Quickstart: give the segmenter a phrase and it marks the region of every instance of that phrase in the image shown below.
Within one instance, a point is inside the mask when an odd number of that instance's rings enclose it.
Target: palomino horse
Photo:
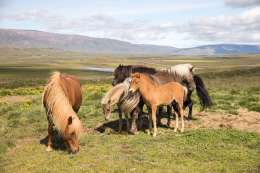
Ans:
[[[138,104],[140,100],[140,95],[137,91],[134,95],[129,95],[130,78],[126,78],[124,82],[117,85],[110,89],[101,100],[102,110],[103,108],[103,114],[105,115],[105,119],[108,120],[110,119],[113,105],[117,104],[119,109],[119,131],[123,130],[122,129],[122,113],[124,113],[127,123],[127,130],[133,133],[135,133],[136,129],[136,124],[135,122],[138,115],[140,111]],[[130,131],[128,117],[129,114],[132,114],[131,118],[132,117],[131,129]]]
[[[83,128],[81,122],[78,117],[76,113],[77,113],[81,105],[82,101],[82,96],[80,84],[79,80],[74,77],[75,76],[61,74],[60,72],[54,72],[52,76],[50,77],[48,82],[44,89],[43,96],[43,104],[45,108],[48,121],[48,144],[47,151],[52,151],[52,145],[53,127],[55,126],[59,133],[62,137],[66,145],[73,154],[79,151],[79,139]]]
[[[154,130],[153,133],[154,138],[157,134],[156,114],[157,108],[157,107],[161,105],[172,105],[175,109],[175,110],[181,118],[182,119],[182,123],[181,132],[185,131],[184,130],[184,109],[183,104],[185,95],[188,94],[185,92],[187,92],[182,85],[176,82],[170,82],[166,84],[161,85],[153,81],[150,76],[140,73],[135,73],[131,75],[132,79],[130,86],[130,91],[134,93],[134,92],[139,91],[141,95],[145,102],[151,109],[149,120],[149,125],[150,133],[152,130],[152,122]],[[174,131],[177,132],[178,126],[178,116],[176,116],[176,123]]]
[[[202,110],[207,107],[210,107],[212,104],[212,102],[207,90],[207,89],[201,77],[195,74],[193,74],[193,66],[190,64],[178,64],[180,65],[173,66],[168,69],[163,69],[165,72],[165,70],[174,76],[175,77],[170,77],[171,81],[175,81],[180,83],[184,85],[184,86],[188,88],[188,93],[185,101],[184,104],[185,107],[189,106],[189,110],[188,119],[192,119],[192,113],[193,103],[191,98],[192,92],[196,87],[197,94],[200,100],[200,103],[202,107]],[[125,78],[129,77],[133,73],[138,72],[146,74],[154,75],[159,72],[160,72],[153,68],[142,66],[129,65],[125,66],[123,65],[119,65],[114,71],[114,78],[112,84],[115,85],[122,82]],[[159,73],[157,79],[162,81],[159,83],[164,83],[165,79],[165,76],[161,75],[163,73]],[[169,82],[169,79],[166,80]],[[194,85],[195,82],[195,87]]]

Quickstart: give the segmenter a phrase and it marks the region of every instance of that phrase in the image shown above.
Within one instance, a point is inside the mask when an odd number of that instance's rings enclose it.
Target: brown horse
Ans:
[[[142,96],[145,102],[151,109],[149,120],[149,125],[150,133],[152,130],[152,122],[153,124],[154,129],[153,136],[155,137],[157,133],[156,116],[157,107],[161,105],[172,105],[175,109],[175,110],[181,118],[182,119],[182,123],[181,132],[185,131],[184,130],[184,109],[183,102],[187,92],[182,85],[176,82],[171,82],[164,84],[161,85],[154,81],[151,77],[141,73],[135,73],[131,75],[132,79],[130,86],[130,90],[131,92],[135,92],[138,90]],[[176,116],[176,123],[174,131],[177,132],[178,126],[178,116]]]
[[[62,137],[66,145],[73,154],[79,151],[79,139],[83,128],[81,122],[78,117],[76,113],[77,113],[81,105],[82,101],[82,96],[80,84],[79,80],[75,77],[70,75],[61,74],[60,72],[54,72],[52,76],[49,79],[48,83],[44,89],[43,96],[43,104],[45,108],[48,121],[48,146],[47,151],[52,151],[52,145],[53,127],[55,126],[59,133]]]

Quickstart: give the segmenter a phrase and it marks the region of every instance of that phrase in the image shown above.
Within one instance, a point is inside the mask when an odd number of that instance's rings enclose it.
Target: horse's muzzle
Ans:
[[[79,152],[79,148],[77,149],[72,151],[71,149],[70,153],[73,154],[77,154]]]

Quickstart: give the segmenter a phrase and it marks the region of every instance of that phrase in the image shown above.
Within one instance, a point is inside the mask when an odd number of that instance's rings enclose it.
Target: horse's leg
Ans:
[[[167,106],[167,112],[168,118],[167,125],[170,126],[171,119],[172,111],[172,107],[168,105]]]
[[[53,124],[49,119],[48,117],[48,135],[47,139],[48,139],[47,143],[47,147],[46,151],[49,151],[47,152],[52,151],[52,143],[53,129]]]
[[[187,105],[188,107],[189,107],[188,120],[192,120],[192,116],[193,104],[191,97],[192,91],[188,91],[187,101],[184,102],[188,102],[186,103],[188,104],[183,106],[186,108]]]
[[[157,133],[157,127],[156,116],[157,106],[152,106],[152,114],[150,115],[152,115],[153,129],[154,129],[153,132],[153,137],[156,137]]]
[[[122,113],[120,109],[118,110],[119,116],[119,132],[123,131],[122,130],[122,124],[123,126],[122,121]]]
[[[138,117],[139,111],[139,107],[138,106],[132,111],[131,115],[131,119],[132,119],[131,123],[131,127],[130,132],[134,134],[138,133],[137,132],[137,124],[136,126],[137,121],[136,123]]]
[[[188,116],[188,120],[192,120],[192,116],[193,104],[192,100],[191,99],[189,105],[188,103],[189,111]]]
[[[138,105],[141,111],[141,114],[143,114],[143,112],[144,102],[142,98],[141,97]]]
[[[182,121],[181,133],[182,132],[184,132],[184,112],[183,108],[180,108],[180,114]]]
[[[175,117],[175,125],[174,132],[177,132],[178,128],[178,126],[179,122],[178,124],[179,113],[180,110],[177,111],[178,113]]]
[[[149,119],[149,126],[148,135],[150,135],[152,131],[152,112],[150,107],[148,107]]]
[[[155,113],[158,114],[155,116],[159,117],[157,119],[157,124],[160,125],[161,123],[161,119],[163,111],[163,106],[159,106],[158,109],[159,110]]]
[[[129,120],[128,115],[129,114],[125,113],[126,123],[127,128],[127,132],[131,131],[130,130]]]

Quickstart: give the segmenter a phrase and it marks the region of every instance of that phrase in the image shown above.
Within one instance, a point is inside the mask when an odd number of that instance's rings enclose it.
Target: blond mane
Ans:
[[[116,103],[120,103],[120,108],[123,112],[128,113],[130,113],[138,104],[140,100],[140,94],[137,92],[130,97],[129,97],[128,93],[129,93],[130,80],[131,80],[130,78],[126,78],[124,82],[119,84],[118,84],[109,90],[103,98],[102,97],[101,103],[103,106],[108,104],[111,106],[115,105]]]
[[[47,84],[44,89],[43,96],[43,103],[45,107],[48,116],[52,121],[56,128],[59,132],[64,133],[65,130],[68,123],[68,119],[71,115],[72,118],[77,120],[74,124],[76,128],[78,126],[77,130],[81,130],[82,127],[80,121],[72,107],[69,100],[65,94],[63,89],[61,86],[61,73],[59,72],[54,72],[51,76]]]
[[[101,102],[102,105],[105,105],[109,103],[111,106],[117,103],[118,103],[119,100],[122,94],[125,92],[126,88],[124,84],[122,83],[120,83],[109,90],[102,99]]]

